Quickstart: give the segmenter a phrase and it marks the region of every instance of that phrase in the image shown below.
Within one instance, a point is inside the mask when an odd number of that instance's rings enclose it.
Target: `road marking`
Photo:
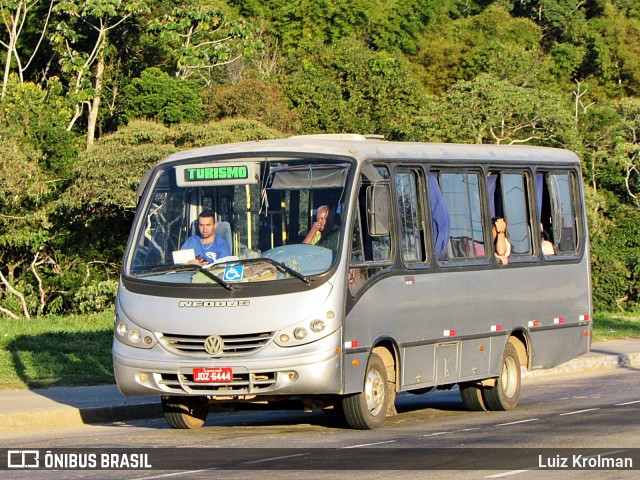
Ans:
[[[209,471],[212,471],[216,469],[204,469],[200,470],[184,471],[172,473],[159,475],[150,477],[140,477],[140,479],[148,480],[152,480],[156,479],[165,478],[182,475],[187,475]]]
[[[637,401],[632,401],[616,404],[614,405],[617,406],[622,406],[634,404],[640,403],[640,400],[635,400]]]
[[[504,473],[487,476],[484,478],[500,478],[518,474],[523,473],[529,472],[531,470],[513,470],[515,471],[504,472]]]
[[[255,460],[253,461],[243,462],[243,464],[252,464],[268,462],[272,461],[285,459],[309,455],[309,453],[304,453],[302,454],[295,454],[283,456],[264,458],[266,459]]]
[[[442,432],[436,432],[429,434],[422,435],[425,437],[436,436],[443,435],[451,433],[455,433],[454,432],[446,431]]]
[[[397,441],[393,440],[388,440],[390,441],[384,441],[372,443],[355,445],[352,446],[340,447],[344,449],[355,448],[366,447],[374,445],[378,445],[391,443],[395,443]]]
[[[599,408],[591,408],[593,409],[588,409],[570,412],[560,414],[560,416],[565,416],[583,413],[599,410]]]
[[[498,424],[495,426],[506,426],[519,424],[531,422],[535,421],[539,421],[538,420],[537,418],[531,418],[533,419],[529,419],[511,422]]]

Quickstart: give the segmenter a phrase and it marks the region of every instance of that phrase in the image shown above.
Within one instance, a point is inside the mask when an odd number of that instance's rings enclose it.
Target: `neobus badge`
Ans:
[[[257,183],[258,179],[257,170],[254,163],[244,163],[232,164],[218,163],[212,164],[180,165],[175,167],[176,175],[176,184],[181,187],[190,186],[233,185],[238,184],[250,184]]]
[[[179,301],[179,307],[184,308],[191,308],[224,307],[239,307],[250,306],[250,300],[217,300],[215,301]]]

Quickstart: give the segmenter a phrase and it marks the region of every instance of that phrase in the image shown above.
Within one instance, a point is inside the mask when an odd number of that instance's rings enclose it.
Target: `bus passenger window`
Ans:
[[[425,242],[426,234],[424,224],[424,207],[421,192],[422,192],[420,171],[416,170],[412,170],[408,171],[403,169],[396,174],[396,197],[399,215],[398,223],[400,227],[399,232],[402,256],[406,263],[422,262],[426,261],[426,253]]]
[[[479,174],[473,172],[451,173],[447,172],[440,175],[440,186],[449,220],[449,234],[448,259],[485,257],[486,253],[484,241],[485,237],[482,218],[479,188]]]
[[[508,227],[508,239],[511,245],[511,254],[515,256],[521,255],[526,256],[532,255],[533,251],[531,232],[531,216],[529,208],[527,175],[522,173],[502,173],[492,172],[487,178],[490,214],[492,218],[497,217],[504,218]]]
[[[390,175],[388,168],[381,166],[376,167],[370,166],[364,169],[360,188],[358,201],[362,242],[362,249],[364,256],[364,261],[373,262],[379,262],[391,260],[391,233],[390,229],[386,234],[372,234],[374,226],[368,224],[368,219],[376,216],[370,217],[367,209],[372,205],[367,205],[367,191],[371,197],[373,189],[377,187],[379,192],[385,189],[389,191],[388,186]],[[388,192],[383,200],[390,206],[390,200]],[[390,225],[390,219],[386,219]],[[387,207],[386,211],[391,211]]]
[[[572,172],[555,172],[536,175],[536,185],[541,233],[541,249],[545,255],[551,255],[574,254],[578,249],[578,229],[575,204],[576,193],[575,189],[576,181]],[[547,241],[552,245],[542,244],[542,241]]]
[[[367,204],[367,192],[369,192],[369,199],[374,196],[371,189],[375,186],[379,186],[378,192],[388,192],[376,197],[377,201],[385,203],[387,208],[382,207],[378,213],[389,211],[390,202],[389,189],[390,172],[387,167],[367,164],[363,169],[356,207],[354,210],[353,227],[351,234],[351,264],[348,274],[348,284],[351,295],[355,296],[371,277],[390,267],[392,258],[391,241],[391,228],[384,235],[368,224],[369,219],[375,219],[375,215],[370,216],[367,209],[374,206]],[[392,228],[393,223],[389,217],[388,224]]]

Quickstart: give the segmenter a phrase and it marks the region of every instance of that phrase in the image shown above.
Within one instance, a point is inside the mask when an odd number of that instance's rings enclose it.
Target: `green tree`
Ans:
[[[13,318],[22,315],[28,319],[44,302],[47,293],[41,284],[37,269],[42,263],[47,261],[46,247],[50,237],[50,224],[46,210],[47,204],[55,188],[55,179],[49,176],[38,164],[38,152],[16,141],[14,134],[10,129],[2,128],[0,132],[0,156],[4,159],[0,163],[0,175],[4,179],[0,184],[0,283],[2,287],[0,294],[0,312]],[[30,282],[25,278],[32,273],[38,282]],[[40,291],[35,290],[40,283]]]
[[[158,121],[168,125],[184,121],[199,122],[204,118],[202,88],[194,81],[176,79],[157,68],[150,68],[142,72],[139,78],[133,79],[125,89],[124,111],[126,116],[130,118],[141,118]]]
[[[92,145],[95,139],[95,133],[102,93],[105,70],[105,48],[108,43],[108,34],[123,24],[131,17],[142,12],[146,8],[145,0],[128,1],[120,0],[62,0],[55,5],[55,10],[60,16],[52,41],[57,46],[63,71],[71,76],[70,94],[77,104],[67,129],[71,130],[76,122],[83,115],[84,107],[88,109],[87,130],[87,146]],[[79,46],[82,50],[76,50],[75,45]]]
[[[297,132],[300,128],[301,120],[297,112],[292,110],[279,84],[275,83],[270,83],[260,78],[248,78],[232,85],[223,85],[210,92],[206,102],[205,109],[210,120],[220,120],[226,118],[242,118],[256,120],[271,128],[284,132]]]
[[[528,18],[538,24],[543,30],[546,44],[557,42],[576,42],[581,33],[585,30],[589,4],[594,2],[577,2],[573,0],[514,0],[513,12],[515,16]]]
[[[599,83],[607,88],[609,95],[616,96],[635,96],[640,95],[640,41],[640,19],[627,17],[619,10],[607,1],[600,16],[589,20],[589,29],[586,40],[587,53],[580,73],[584,79],[589,79],[593,83]]]
[[[351,38],[363,42],[374,50],[401,50],[407,53],[413,53],[417,51],[421,35],[430,22],[457,11],[460,6],[470,3],[457,0],[373,0],[366,2],[355,0],[232,0],[231,4],[238,7],[244,16],[257,16],[268,21],[270,25],[269,31],[279,39],[287,53],[300,48],[307,50],[315,49],[317,45],[336,45],[342,41]]]
[[[480,75],[476,80],[459,82],[440,98],[433,98],[421,119],[421,139],[431,141],[508,144],[524,143],[569,148],[574,149],[577,145],[575,124],[568,102],[556,94],[541,90],[515,86],[506,81],[497,79],[489,75]]]
[[[186,79],[197,73],[208,86],[211,82],[211,71],[217,67],[235,62],[244,55],[260,47],[260,42],[254,41],[255,29],[252,25],[242,20],[235,21],[229,20],[222,9],[206,5],[181,5],[159,19],[152,20],[149,24],[149,29],[159,37],[170,51],[174,61],[176,78]]]
[[[423,45],[415,59],[423,68],[423,81],[429,93],[440,94],[460,80],[470,80],[483,73],[488,73],[496,78],[509,81],[515,85],[540,85],[548,83],[548,75],[549,66],[540,47],[542,33],[539,27],[529,19],[513,18],[507,10],[500,6],[492,6],[477,15],[446,21],[432,27],[426,35]]]
[[[392,139],[404,139],[410,136],[416,118],[425,99],[413,74],[401,57],[375,52],[361,45],[344,42],[336,46],[320,48],[311,57],[289,62],[297,67],[283,75],[285,93],[299,114],[302,123],[301,132],[308,133],[331,132],[377,133]]]
[[[2,98],[5,95],[10,74],[14,70],[21,82],[24,82],[24,74],[37,54],[42,40],[47,30],[52,9],[54,4],[54,0],[50,0],[43,24],[41,27],[40,38],[31,52],[26,64],[23,64],[22,57],[19,47],[19,42],[24,31],[26,25],[37,18],[32,12],[39,3],[37,0],[33,1],[17,0],[0,0],[0,11],[2,12],[3,24],[6,30],[6,36],[0,37],[0,46],[6,50],[2,92]]]

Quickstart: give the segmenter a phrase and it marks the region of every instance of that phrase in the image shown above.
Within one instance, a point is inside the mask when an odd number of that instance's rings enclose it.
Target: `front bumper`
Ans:
[[[342,367],[341,356],[328,337],[317,346],[323,345],[331,347],[326,349],[304,347],[305,354],[295,355],[296,347],[282,350],[282,357],[254,358],[246,357],[222,360],[186,358],[130,347],[115,340],[113,347],[113,364],[116,381],[122,394],[127,396],[142,395],[203,395],[230,399],[249,396],[272,395],[296,396],[301,395],[338,394],[342,392]],[[200,367],[227,367],[233,369],[233,377],[232,381],[204,383],[195,382],[193,378],[193,369]]]

